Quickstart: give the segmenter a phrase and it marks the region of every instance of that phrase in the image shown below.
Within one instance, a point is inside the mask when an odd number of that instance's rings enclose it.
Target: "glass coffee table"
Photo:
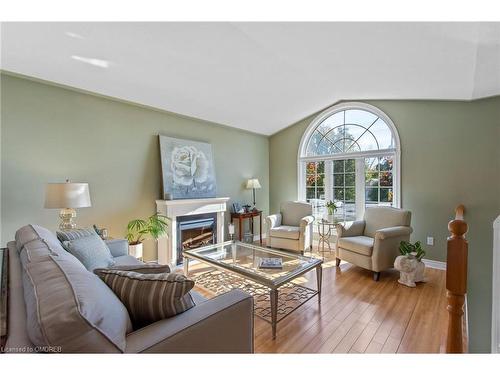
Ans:
[[[321,299],[322,269],[323,260],[288,252],[280,251],[237,241],[229,241],[222,243],[183,251],[184,259],[184,273],[188,276],[189,268],[189,259],[200,261],[226,273],[237,275],[241,279],[248,280],[252,283],[245,283],[243,289],[251,293],[258,289],[267,291],[269,298],[270,310],[269,319],[262,315],[255,314],[268,321],[272,327],[272,337],[275,338],[277,323],[301,305],[317,295],[319,303]],[[293,280],[314,269],[316,270],[317,290],[312,289],[292,283]],[[282,304],[282,311],[278,312],[278,305],[280,288],[293,291],[285,299],[296,298],[298,302],[291,306]],[[280,258],[283,266],[277,269],[260,268],[259,266],[262,258]],[[229,279],[219,278],[219,283],[228,283]],[[257,287],[251,286],[257,284]]]

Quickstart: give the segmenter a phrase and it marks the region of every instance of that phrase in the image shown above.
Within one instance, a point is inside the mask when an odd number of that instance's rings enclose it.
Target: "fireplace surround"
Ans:
[[[222,243],[225,237],[224,232],[225,215],[227,210],[227,201],[231,198],[223,197],[221,198],[185,199],[181,200],[157,200],[156,203],[158,213],[167,217],[168,227],[167,236],[163,237],[158,240],[158,263],[170,265],[174,267],[182,263],[182,234],[178,227],[183,223],[186,230],[193,229],[199,224],[203,227],[197,229],[199,235],[205,235],[197,240],[204,241],[209,239],[206,233],[209,223],[210,218],[213,218],[212,230],[214,243]],[[186,225],[193,226],[187,229]],[[196,220],[201,220],[197,224]],[[184,238],[185,242],[189,238]],[[190,233],[195,234],[192,230]]]

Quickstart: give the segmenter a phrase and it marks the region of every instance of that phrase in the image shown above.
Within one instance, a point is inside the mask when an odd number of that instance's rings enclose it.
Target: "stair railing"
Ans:
[[[447,309],[449,318],[448,325],[446,345],[446,353],[463,353],[467,351],[467,343],[466,324],[464,316],[464,308],[466,300],[467,285],[468,249],[468,243],[465,236],[468,230],[468,226],[464,219],[465,209],[463,205],[459,205],[455,211],[455,219],[449,222],[448,227],[451,235],[447,240],[447,260],[446,271]]]

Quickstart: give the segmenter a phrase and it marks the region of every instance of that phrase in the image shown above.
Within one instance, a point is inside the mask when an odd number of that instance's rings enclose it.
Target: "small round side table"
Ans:
[[[317,223],[318,227],[318,233],[319,237],[318,246],[318,250],[322,255],[324,259],[325,252],[332,253],[331,247],[329,241],[332,235],[332,229],[335,229],[336,222],[332,222],[324,219],[320,219]],[[329,249],[325,251],[325,243]]]

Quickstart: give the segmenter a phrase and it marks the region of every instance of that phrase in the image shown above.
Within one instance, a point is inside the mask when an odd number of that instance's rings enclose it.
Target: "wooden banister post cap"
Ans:
[[[448,225],[448,229],[452,234],[452,236],[456,236],[460,237],[467,233],[468,229],[468,226],[466,222],[462,220],[458,220],[457,219],[450,221]]]

